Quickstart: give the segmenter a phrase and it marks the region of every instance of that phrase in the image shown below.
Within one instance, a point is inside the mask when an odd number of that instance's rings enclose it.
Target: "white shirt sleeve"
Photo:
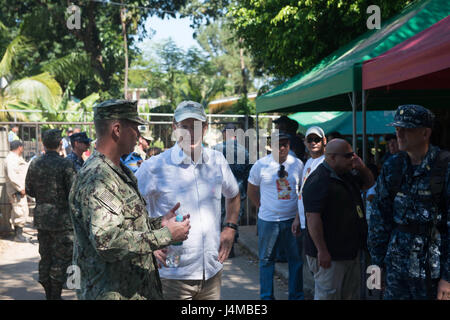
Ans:
[[[229,165],[223,155],[219,153],[219,157],[221,158],[221,169],[223,178],[222,183],[222,194],[223,194],[225,198],[232,198],[236,196],[239,192],[239,186],[236,179],[233,174]]]
[[[261,169],[260,163],[258,160],[252,167],[249,174],[248,182],[256,186],[259,186],[261,182],[261,177],[260,173]]]
[[[136,172],[135,175],[137,179],[139,191],[144,198],[147,202],[148,203],[153,190],[152,191],[152,187],[156,184],[154,181],[152,181],[151,166],[150,159],[148,160],[143,162]]]

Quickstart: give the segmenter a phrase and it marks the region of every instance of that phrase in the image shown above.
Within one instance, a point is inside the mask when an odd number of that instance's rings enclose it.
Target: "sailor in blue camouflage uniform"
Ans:
[[[245,206],[245,201],[247,198],[247,182],[252,165],[250,163],[248,150],[243,145],[239,143],[236,137],[237,133],[237,127],[232,123],[228,123],[222,131],[223,138],[223,142],[213,147],[213,149],[222,153],[227,160],[231,170],[238,183],[240,195],[240,203],[239,220],[241,219]],[[222,196],[221,203],[221,216],[222,226],[225,222],[226,213],[225,198]],[[233,258],[235,256],[234,249],[234,244],[230,252],[229,258]],[[236,243],[239,236],[238,231],[235,232],[235,241]]]
[[[72,148],[72,151],[66,158],[72,161],[74,165],[76,172],[80,170],[84,163],[82,156],[84,152],[86,152],[89,148],[92,140],[87,136],[86,132],[78,132],[80,133],[75,133],[70,136],[70,140]]]
[[[368,245],[373,264],[378,265],[386,274],[384,299],[450,299],[449,256],[449,232],[450,224],[448,219],[450,192],[450,176],[449,153],[429,144],[434,116],[428,109],[417,105],[404,105],[398,107],[393,121],[390,125],[395,126],[400,152],[394,155],[385,162],[377,182],[376,193],[373,203],[373,211],[369,224]]]

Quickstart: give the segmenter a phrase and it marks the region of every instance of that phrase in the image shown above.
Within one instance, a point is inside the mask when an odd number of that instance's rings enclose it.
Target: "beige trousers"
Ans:
[[[354,260],[336,261],[331,261],[331,267],[327,269],[319,266],[317,258],[306,256],[309,268],[314,274],[315,291],[314,296],[314,300],[356,300],[360,299],[360,291],[361,281],[359,254]]]
[[[10,221],[12,225],[23,228],[24,227],[26,222],[29,215],[29,211],[27,198],[26,196],[22,196],[20,200],[18,201],[16,196],[14,195],[10,195],[9,198],[10,202],[12,206],[11,214],[11,218]]]
[[[220,300],[221,293],[221,289],[222,269],[214,276],[207,280],[177,280],[161,278],[164,299],[169,300]]]

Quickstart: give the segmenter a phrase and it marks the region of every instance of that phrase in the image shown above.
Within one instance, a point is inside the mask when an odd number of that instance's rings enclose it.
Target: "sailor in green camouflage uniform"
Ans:
[[[153,252],[174,242],[186,240],[190,226],[188,217],[182,222],[175,222],[175,211],[180,205],[175,206],[166,216],[152,219],[148,216],[144,200],[138,190],[136,179],[130,170],[120,162],[120,156],[132,152],[139,134],[138,125],[146,123],[138,117],[136,102],[124,100],[107,100],[94,107],[94,119],[97,137],[97,148],[78,173],[70,194],[70,207],[75,233],[74,264],[80,268],[80,287],[77,291],[79,299],[163,299],[157,263]]]
[[[449,235],[450,223],[448,219],[450,194],[450,174],[449,153],[429,144],[434,115],[426,108],[416,105],[403,105],[398,108],[392,124],[396,129],[400,152],[394,155],[385,162],[377,182],[376,193],[373,203],[373,212],[369,221],[368,245],[373,263],[386,270],[386,284],[384,299],[450,299],[450,284]]]
[[[73,250],[73,227],[69,212],[68,196],[76,172],[71,161],[60,156],[58,152],[62,139],[60,130],[52,129],[44,132],[42,138],[46,153],[38,157],[31,162],[26,177],[26,194],[36,198],[36,207],[34,213],[34,224],[38,231],[39,251],[41,258],[39,265],[39,281],[44,287],[47,299],[56,300],[61,299],[62,286],[66,278],[66,270],[71,263]]]

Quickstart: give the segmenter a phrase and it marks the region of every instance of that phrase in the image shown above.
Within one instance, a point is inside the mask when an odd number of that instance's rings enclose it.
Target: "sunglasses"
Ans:
[[[278,177],[280,178],[284,178],[286,174],[284,165],[281,165],[279,170],[278,173]]]
[[[353,152],[349,152],[347,153],[333,153],[331,154],[339,155],[347,159],[353,158],[352,157],[356,154]]]
[[[306,143],[312,143],[314,141],[316,143],[318,143],[322,141],[322,138],[318,137],[318,136],[314,137],[308,137],[306,141],[308,142]]]

